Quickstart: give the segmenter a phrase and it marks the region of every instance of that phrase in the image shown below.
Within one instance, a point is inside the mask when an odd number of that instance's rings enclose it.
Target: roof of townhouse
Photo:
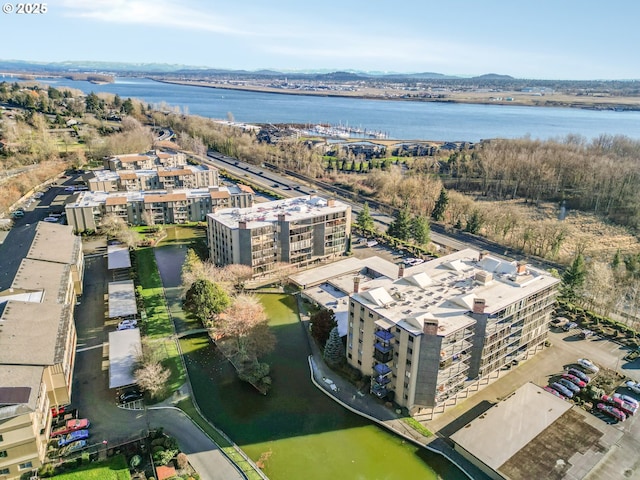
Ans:
[[[145,203],[157,203],[179,201],[183,201],[187,199],[187,193],[183,192],[174,191],[173,193],[163,192],[164,193],[145,194],[143,199]]]
[[[255,194],[253,193],[255,193],[253,189],[248,185],[241,184],[237,184],[237,188],[241,191],[245,193]]]
[[[50,304],[60,304],[65,303],[66,291],[69,282],[71,265],[67,264],[23,258],[21,262],[10,289],[36,292],[43,291],[42,303]]]
[[[61,225],[56,223],[40,222],[37,225],[34,238],[26,257],[35,260],[40,260],[75,265],[82,254],[82,243],[80,237],[73,235],[73,226]]]
[[[231,194],[228,189],[220,189],[216,190],[211,188],[210,193],[211,198],[222,199],[230,198]]]
[[[132,163],[142,161],[146,161],[153,160],[152,156],[145,154],[123,154],[121,155],[115,155],[113,158],[117,159],[124,163]]]
[[[381,277],[359,283],[359,292],[352,295],[355,300],[366,305],[392,324],[397,325],[416,335],[422,334],[425,323],[438,322],[438,334],[444,337],[476,322],[469,314],[473,310],[476,299],[485,301],[484,313],[494,314],[520,299],[554,285],[560,281],[548,273],[528,266],[518,274],[518,264],[487,255],[479,261],[479,252],[471,249],[465,249],[415,266],[406,267],[401,278]]]
[[[349,210],[350,206],[337,200],[328,201],[322,197],[312,196],[302,196],[298,197],[261,203],[252,207],[244,208],[224,208],[207,216],[231,229],[239,228],[239,221],[247,222],[246,228],[251,229],[271,225],[278,221],[279,215],[284,215],[285,220],[290,222],[327,214],[341,212]]]
[[[134,180],[138,178],[139,174],[138,175],[139,170],[136,170],[132,171],[120,171],[114,172],[119,179],[124,180]]]
[[[192,175],[195,173],[193,170],[186,168],[174,168],[168,167],[170,168],[161,168],[157,169],[157,174],[159,177],[182,176]]]
[[[43,381],[44,367],[40,366],[18,365],[3,365],[0,369],[0,408],[0,420],[4,420],[35,411],[37,407],[37,402]]]
[[[2,330],[0,334],[0,364],[13,365],[36,365],[45,366],[60,363],[64,360],[65,348],[65,343],[73,318],[69,305],[56,305],[15,301],[8,301],[0,320],[2,324]]]
[[[129,199],[125,196],[110,196],[105,198],[105,205],[124,205],[128,203]]]

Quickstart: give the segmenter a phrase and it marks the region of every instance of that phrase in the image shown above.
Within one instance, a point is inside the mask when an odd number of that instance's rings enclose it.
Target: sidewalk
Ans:
[[[370,420],[412,442],[442,455],[454,464],[472,480],[482,480],[490,478],[456,451],[443,439],[435,435],[425,437],[402,420],[403,417],[384,405],[382,401],[372,396],[369,392],[368,384],[359,390],[352,384],[334,372],[325,364],[322,353],[309,333],[309,316],[305,314],[301,301],[300,296],[297,296],[298,307],[300,319],[307,334],[308,341],[312,354],[309,358],[312,381],[319,389],[349,410]]]

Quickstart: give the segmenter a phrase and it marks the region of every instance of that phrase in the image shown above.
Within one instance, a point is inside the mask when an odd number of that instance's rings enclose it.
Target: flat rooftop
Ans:
[[[63,361],[65,339],[72,320],[68,305],[57,305],[11,301],[6,304],[0,320],[0,364],[23,365],[39,365],[43,366],[52,365]]]
[[[109,245],[107,248],[108,266],[108,270],[131,268],[131,260],[128,246],[118,245]]]
[[[76,264],[81,254],[82,246],[81,239],[73,234],[73,227],[68,225],[61,225],[56,223],[42,222],[38,222],[35,232],[35,235],[30,248],[27,254],[27,258],[38,260],[74,265]]]
[[[249,208],[232,208],[220,209],[216,213],[208,214],[214,220],[232,229],[238,229],[240,220],[247,222],[247,228],[251,229],[265,226],[269,226],[278,221],[278,215],[284,215],[286,220],[290,222],[333,213],[343,212],[350,209],[349,205],[337,200],[332,200],[332,206],[329,206],[329,201],[324,198],[311,195],[303,196],[261,203]]]
[[[44,367],[38,366],[14,365],[3,365],[0,369],[0,384],[4,390],[3,396],[8,397],[0,400],[0,420],[12,418],[35,411],[37,406],[37,401],[43,381]],[[13,390],[16,394],[12,395]]]
[[[557,284],[559,280],[544,271],[528,266],[518,273],[518,264],[487,255],[479,261],[480,253],[472,249],[465,249],[415,266],[405,268],[402,278],[390,278],[385,276],[371,280],[366,279],[360,284],[359,293],[353,295],[354,299],[375,311],[382,317],[416,335],[422,334],[425,320],[438,320],[438,334],[444,336],[476,323],[468,314],[472,311],[475,299],[485,299],[485,313],[495,313],[520,299]]]
[[[119,171],[105,170],[92,170],[91,173],[96,181],[102,182],[109,181],[117,181],[121,178],[139,178],[159,176],[178,176],[190,175],[215,169],[215,167],[209,167],[201,165],[184,165],[179,167],[159,167],[151,169],[143,169]]]
[[[508,397],[453,434],[450,438],[458,445],[494,470],[498,470],[502,465],[568,411],[572,408],[572,404],[545,391],[540,387],[532,383],[527,383],[518,389]]]
[[[171,192],[164,190],[132,191],[105,192],[99,191],[94,192],[88,191],[78,192],[75,196],[75,201],[72,201],[66,205],[71,208],[88,207],[94,207],[102,205],[108,202],[111,204],[123,204],[135,202],[144,202],[146,198],[153,197],[153,202],[170,201],[175,198],[186,199],[193,199],[210,197],[214,197],[214,193],[225,191],[232,195],[236,195],[242,193],[235,189],[229,187],[222,186],[217,187],[190,189],[175,189]]]
[[[126,281],[110,282],[108,285],[108,294],[109,318],[113,318],[133,316],[137,314],[137,308],[135,294],[134,284],[133,280],[124,280]]]
[[[137,362],[138,356],[142,349],[140,333],[139,328],[109,332],[109,388],[111,389],[129,385],[136,383],[135,378],[132,372],[134,367]]]
[[[14,291],[33,292],[44,291],[42,299],[42,303],[64,303],[70,278],[70,265],[52,262],[24,258],[21,262],[12,284],[11,287]]]

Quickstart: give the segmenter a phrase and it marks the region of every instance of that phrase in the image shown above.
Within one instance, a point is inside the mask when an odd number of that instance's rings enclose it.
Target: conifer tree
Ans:
[[[338,327],[336,325],[331,331],[329,337],[325,346],[323,356],[328,365],[334,366],[339,364],[343,361],[345,356],[344,347],[338,331]]]

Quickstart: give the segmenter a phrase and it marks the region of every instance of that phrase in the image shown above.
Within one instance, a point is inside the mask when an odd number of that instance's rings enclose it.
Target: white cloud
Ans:
[[[66,16],[95,20],[108,23],[169,27],[235,35],[251,35],[250,31],[234,26],[234,22],[224,16],[200,11],[192,8],[184,1],[182,5],[164,0],[93,0],[89,2],[85,0],[64,0],[63,5],[66,9]]]

